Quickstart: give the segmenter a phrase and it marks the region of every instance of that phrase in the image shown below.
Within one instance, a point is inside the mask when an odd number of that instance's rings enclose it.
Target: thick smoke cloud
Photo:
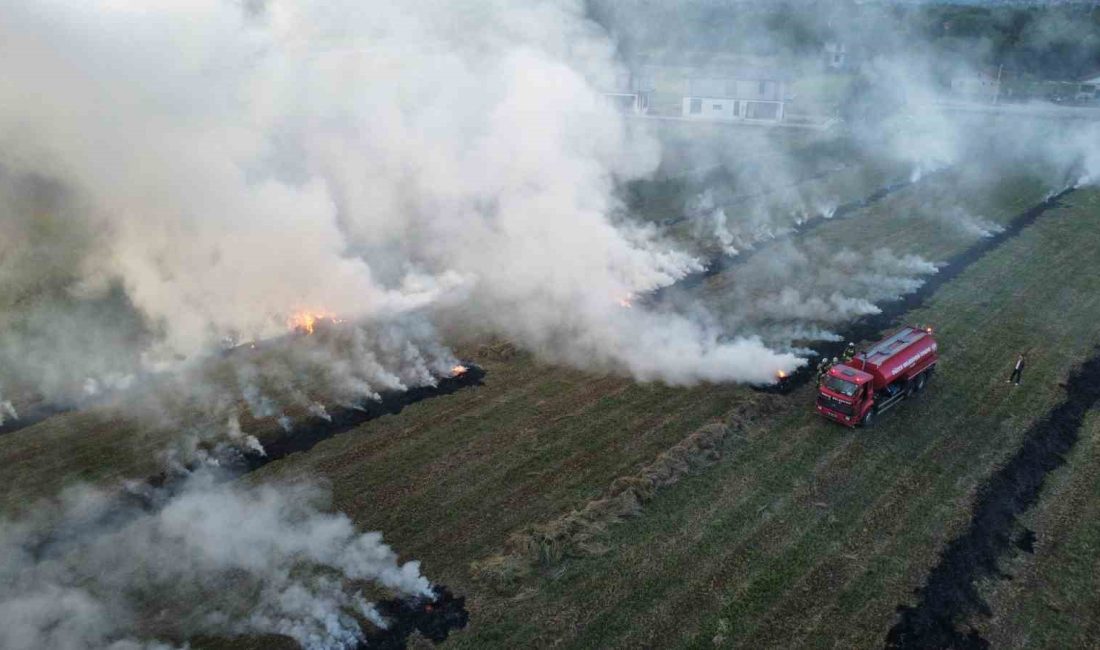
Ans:
[[[840,326],[858,317],[880,313],[877,303],[895,299],[915,291],[923,284],[926,277],[937,272],[936,265],[915,255],[899,255],[887,249],[859,253],[850,249],[831,250],[818,242],[803,244],[785,241],[773,245],[741,267],[730,285],[722,287],[719,294],[713,296],[719,314],[727,327],[756,332],[774,345],[785,346],[795,341],[829,340],[836,337],[827,328]]]
[[[146,386],[125,393],[125,408],[127,415],[158,424],[162,429],[179,432],[182,426],[187,435],[174,435],[169,457],[185,462],[205,447],[225,442],[262,451],[260,444],[241,427],[271,419],[290,432],[304,418],[330,419],[327,407],[362,408],[367,400],[379,399],[384,392],[401,392],[415,387],[435,385],[440,377],[449,377],[458,362],[449,349],[439,343],[435,330],[420,317],[375,324],[368,328],[348,323],[319,322],[313,335],[244,345],[217,357],[205,358],[150,379]]]
[[[950,56],[924,32],[923,8],[874,3],[680,2],[668,6],[596,1],[597,12],[628,58],[660,78],[664,66],[676,67],[685,75],[734,75],[760,68],[794,79],[786,105],[792,120],[804,112],[833,125],[816,139],[825,146],[814,151],[813,137],[770,138],[760,129],[695,125],[694,138],[672,128],[662,135],[674,155],[666,156],[661,170],[670,186],[682,188],[681,205],[689,227],[660,214],[654,216],[704,252],[734,256],[759,247],[765,260],[738,267],[705,296],[706,307],[724,330],[759,334],[771,346],[832,336],[826,328],[879,310],[875,303],[913,291],[936,266],[927,260],[866,250],[836,254],[767,243],[809,219],[831,216],[839,205],[906,178],[917,184],[918,204],[900,209],[942,225],[963,238],[989,237],[1003,230],[985,211],[1017,210],[1006,199],[1019,185],[1041,184],[1052,194],[1067,187],[1097,182],[1100,160],[1092,143],[1100,139],[1100,121],[1090,112],[1013,99],[1006,88],[996,105],[961,99],[951,88],[953,78],[988,75],[989,44],[957,38]],[[1031,28],[1065,41],[1070,31],[1058,12],[1034,12]],[[826,42],[846,46],[845,70],[834,71],[823,65]],[[816,85],[836,86],[832,94],[810,91]]]
[[[949,65],[879,4],[784,3],[775,18],[765,2],[622,3],[598,25],[589,19],[592,2],[564,0],[387,3],[378,0],[0,1],[0,412],[0,421],[17,416],[25,393],[73,403],[112,389],[126,389],[126,414],[147,417],[177,433],[164,458],[177,471],[222,442],[263,453],[248,422],[272,417],[292,429],[295,417],[325,418],[332,404],[352,407],[383,392],[431,384],[458,362],[438,331],[504,336],[550,361],[666,382],[768,381],[801,361],[770,349],[833,339],[842,322],[879,311],[876,303],[913,291],[937,266],[913,255],[769,242],[807,219],[819,218],[901,175],[917,180],[945,167],[972,178],[1025,170],[1053,189],[1100,179],[1097,125],[990,115],[946,103],[943,71],[974,72],[978,65],[963,58]],[[343,515],[325,514],[321,492],[304,486],[246,487],[199,475],[177,493],[145,494],[130,508],[100,490],[78,488],[16,520],[0,521],[0,647],[121,648],[178,646],[196,635],[284,634],[313,649],[354,646],[367,623],[383,625],[360,588],[424,596],[429,585],[414,563],[402,564],[376,533],[360,534]],[[788,147],[756,131],[738,138],[687,135],[678,143],[645,121],[624,119],[600,95],[637,54],[681,52],[705,36],[775,58],[789,72],[818,71],[822,34],[860,46],[851,88],[826,114],[834,129],[819,138],[849,141],[825,156],[808,142]],[[700,304],[652,308],[638,297],[699,271],[714,249],[732,256],[768,245]],[[623,189],[656,173],[690,178],[688,200],[664,219],[687,227],[699,247],[631,214]],[[968,237],[990,236],[998,226],[947,199],[928,214]],[[293,313],[339,316],[309,337],[283,338]],[[1028,36],[1037,43],[1064,40],[1062,28],[1047,24]],[[731,6],[744,15],[735,33],[720,11]],[[711,52],[689,57],[705,68]]]
[[[182,4],[91,2],[5,3],[2,54],[7,77],[0,109],[0,161],[17,173],[56,179],[82,206],[65,223],[97,234],[79,250],[76,282],[87,292],[117,283],[154,336],[145,364],[197,353],[224,338],[259,339],[283,333],[288,313],[322,309],[359,322],[421,315],[437,321],[459,320],[511,337],[553,360],[680,383],[704,379],[761,381],[798,362],[748,339],[725,342],[684,316],[619,311],[622,297],[666,286],[700,265],[646,229],[612,221],[615,183],[651,172],[658,160],[655,141],[625,124],[596,91],[599,82],[619,72],[610,42],[576,2],[502,3],[310,3],[268,2],[245,11],[232,3],[212,1]]]
[[[75,401],[87,390],[98,390],[101,385],[124,384],[138,364],[140,351],[149,336],[117,281],[94,288],[84,283],[84,258],[100,237],[91,224],[81,219],[84,206],[58,183],[37,175],[17,175],[0,166],[0,388],[12,388],[11,399],[19,399],[21,389],[32,389],[56,400]],[[87,378],[95,377],[95,385],[83,385]],[[19,378],[31,379],[19,386]]]
[[[0,647],[12,650],[169,647],[200,635],[278,634],[289,636],[308,649],[349,648],[363,639],[363,620],[384,628],[386,624],[361,591],[368,586],[407,596],[430,596],[430,586],[415,561],[402,564],[378,533],[359,533],[345,515],[324,514],[325,492],[305,484],[252,487],[216,482],[210,474],[193,475],[171,498],[148,489],[128,507],[115,494],[86,488],[72,488],[48,507],[35,508],[23,519],[0,521]]]

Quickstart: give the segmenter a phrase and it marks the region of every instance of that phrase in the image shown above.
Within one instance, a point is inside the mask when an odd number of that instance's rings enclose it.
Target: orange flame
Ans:
[[[618,299],[618,303],[620,307],[627,308],[632,308],[633,304],[634,294],[630,293]]]
[[[468,371],[468,367],[461,365],[456,365],[451,369],[452,377],[456,377],[460,376],[464,374]]]
[[[329,312],[323,311],[308,311],[304,310],[296,312],[289,317],[286,322],[287,326],[290,330],[308,335],[313,334],[318,323],[326,320],[336,324],[342,322]]]
[[[777,379],[781,380],[786,378],[788,377],[788,373],[782,370],[778,370],[777,373]]]

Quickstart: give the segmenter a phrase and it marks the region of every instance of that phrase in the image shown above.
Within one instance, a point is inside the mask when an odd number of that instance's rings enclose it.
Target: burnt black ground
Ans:
[[[469,614],[465,607],[465,597],[455,596],[446,586],[434,586],[432,598],[389,599],[378,603],[374,607],[388,622],[387,629],[378,629],[367,634],[365,642],[360,645],[360,650],[400,650],[407,647],[408,641],[414,632],[419,632],[426,638],[437,644],[445,641],[451,631],[465,628],[469,619]]]
[[[705,191],[707,187],[734,182],[734,178],[727,169],[721,167],[710,173],[706,174],[699,186],[680,191],[682,193],[696,195]],[[791,186],[781,189],[785,190],[811,181],[823,179],[853,167],[855,163],[850,162],[798,176]],[[729,197],[730,201],[743,201],[764,197],[782,190],[755,188],[749,191],[735,194]],[[654,224],[665,229],[690,220],[686,210],[681,209],[681,214],[656,221]],[[642,207],[636,196],[634,202],[630,207],[635,209]],[[666,180],[665,185],[673,181]],[[653,184],[653,180],[646,183]]]
[[[463,388],[481,385],[486,373],[480,366],[467,362],[466,371],[459,375],[440,379],[435,386],[421,386],[402,391],[389,391],[381,393],[379,399],[362,403],[358,408],[338,407],[330,410],[328,420],[316,417],[304,422],[296,422],[291,429],[277,438],[264,442],[264,452],[260,453],[235,446],[221,446],[208,451],[209,455],[215,461],[218,475],[224,480],[232,480],[291,454],[309,450],[324,440],[353,429],[369,421],[388,414],[398,414],[407,406],[430,398],[451,394]],[[166,471],[145,479],[144,484],[160,492],[174,493],[175,487],[185,482],[191,472],[210,469],[209,463],[197,462],[181,471]]]
[[[862,341],[877,340],[884,331],[900,325],[903,317],[910,312],[923,306],[928,299],[943,286],[956,278],[972,264],[1015,237],[1049,211],[1062,206],[1062,200],[1074,192],[1076,188],[1071,187],[1051,196],[1012,218],[1001,232],[980,240],[970,247],[949,259],[916,291],[898,299],[880,304],[880,313],[857,319],[841,332],[841,341],[816,343],[813,349],[823,358],[840,357],[848,341]],[[784,383],[782,392],[787,392],[816,378],[816,370],[807,365],[797,371]]]
[[[314,418],[307,421],[295,423],[291,430],[278,438],[264,443],[265,455],[249,452],[243,457],[244,471],[252,471],[262,466],[296,452],[307,451],[322,441],[355,428],[366,422],[388,414],[398,414],[407,406],[426,399],[451,394],[463,388],[480,385],[486,373],[480,366],[466,362],[467,371],[457,376],[440,379],[435,386],[414,387],[406,391],[391,391],[380,394],[380,399],[365,402],[358,408],[339,407],[329,410],[330,420]]]
[[[997,560],[1015,548],[1030,551],[1034,533],[1025,529],[1014,536],[1019,527],[1017,517],[1038,502],[1046,476],[1066,462],[1065,457],[1077,441],[1085,416],[1100,400],[1100,351],[1073,372],[1065,385],[1067,397],[1027,430],[1022,445],[1006,464],[979,487],[976,505],[967,531],[949,543],[919,592],[920,598],[917,606],[899,606],[900,618],[887,635],[885,647],[895,649],[941,648],[973,649],[988,648],[990,644],[974,629],[960,629],[972,615],[989,615],[990,611],[977,589],[978,579],[1002,576]]]
[[[381,394],[381,399],[364,403],[360,409],[341,408],[333,410],[331,421],[319,419],[303,423],[266,445],[264,455],[232,446],[222,446],[208,451],[209,455],[217,463],[197,462],[187,467],[167,470],[141,480],[129,482],[119,491],[115,507],[105,509],[98,518],[86,520],[78,527],[66,531],[55,530],[29,551],[36,557],[42,557],[58,542],[68,539],[77,539],[94,531],[114,529],[133,517],[158,510],[182,489],[195,472],[207,472],[220,481],[229,481],[296,452],[310,449],[320,442],[384,415],[398,413],[407,406],[426,399],[453,393],[464,388],[480,385],[486,373],[478,365],[468,364],[466,372],[458,376],[439,379],[436,386],[416,387],[404,392],[392,391]]]
[[[77,409],[79,407],[59,404],[52,404],[46,403],[19,410],[19,418],[7,419],[0,427],[0,436],[18,431],[54,416]]]
[[[846,217],[856,211],[868,207],[897,192],[913,184],[915,180],[907,179],[888,184],[862,198],[840,205],[828,216],[821,214],[796,224],[781,236],[732,256],[724,254],[717,255],[706,261],[703,270],[686,275],[674,284],[656,290],[644,297],[641,302],[650,306],[659,306],[671,297],[696,288],[709,278],[743,264],[771,244],[804,235],[832,220]]]
[[[357,409],[341,408],[332,410],[330,421],[319,419],[297,424],[295,428],[265,446],[266,455],[243,453],[238,447],[225,447],[212,450],[210,455],[217,460],[217,465],[199,464],[182,470],[168,471],[128,484],[119,492],[109,508],[73,527],[54,530],[24,550],[39,561],[47,558],[56,547],[108,531],[117,530],[133,519],[162,508],[183,488],[194,471],[210,472],[220,481],[232,480],[293,453],[310,449],[320,442],[384,415],[398,413],[411,404],[482,384],[486,371],[475,364],[466,363],[467,370],[459,375],[440,379],[436,385],[382,393],[380,399],[367,402]],[[405,648],[411,634],[417,631],[435,643],[443,641],[451,630],[465,627],[469,617],[463,597],[454,595],[446,586],[435,585],[433,598],[398,598],[381,601],[377,608],[391,623],[389,628],[369,635],[365,648]]]

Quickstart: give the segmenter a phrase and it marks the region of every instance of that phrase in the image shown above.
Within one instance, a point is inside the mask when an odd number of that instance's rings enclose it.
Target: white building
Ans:
[[[837,70],[842,69],[846,66],[848,57],[848,51],[845,43],[835,41],[825,42],[824,49],[824,60],[826,67]]]
[[[1091,102],[1100,100],[1100,73],[1095,73],[1082,78],[1078,83],[1077,91],[1075,95],[1075,100],[1082,102]]]
[[[644,114],[648,112],[649,102],[649,94],[640,92],[633,93],[621,92],[603,92],[604,97],[609,100],[618,111],[623,113]]]
[[[691,119],[727,121],[780,122],[784,119],[786,98],[787,81],[781,74],[759,71],[743,71],[730,76],[695,77],[688,80],[686,93],[682,101],[682,116]]]
[[[999,95],[1000,82],[995,71],[973,74],[969,73],[957,75],[951,79],[951,89],[954,95],[962,99],[973,101],[994,102]]]
[[[626,113],[643,114],[648,113],[650,98],[653,92],[653,83],[649,74],[642,70],[621,73],[611,82],[604,85],[603,95],[621,112]]]

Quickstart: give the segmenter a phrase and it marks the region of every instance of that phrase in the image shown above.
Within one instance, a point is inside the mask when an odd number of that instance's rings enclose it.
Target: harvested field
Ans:
[[[1093,356],[1074,370],[1063,384],[1067,397],[1029,428],[1018,451],[979,488],[970,526],[963,535],[953,540],[943,552],[941,562],[931,572],[926,583],[920,590],[921,599],[918,605],[901,609],[901,619],[887,635],[887,646],[893,648],[952,647],[988,648],[989,644],[975,629],[959,630],[959,623],[973,616],[990,613],[988,606],[977,593],[978,579],[1000,576],[999,561],[1015,546],[1024,551],[1034,552],[1034,532],[1018,526],[1016,518],[1035,505],[1044,486],[1047,475],[1065,463],[1065,457],[1078,441],[1079,431],[1088,412],[1100,399],[1100,356]]]
[[[1058,292],[1047,289],[1064,267],[1097,268],[1097,236],[1088,230],[1100,195],[1081,189],[941,283],[907,317],[936,323],[945,348],[942,371],[920,402],[904,405],[870,432],[848,432],[817,419],[809,410],[809,386],[782,397],[722,386],[676,389],[546,367],[500,343],[470,351],[486,371],[483,385],[412,404],[260,468],[250,480],[313,474],[332,482],[336,505],[367,528],[380,528],[402,553],[424,560],[426,573],[466,596],[472,624],[446,642],[457,647],[524,646],[560,643],[577,647],[699,644],[857,646],[884,644],[898,605],[910,600],[951,540],[964,532],[980,485],[1016,452],[1031,424],[1061,400],[1059,384],[1097,341],[1090,327],[1100,276],[1080,272],[1061,279]],[[614,479],[644,471],[709,421],[735,423],[744,412],[767,414],[741,435],[719,436],[713,458],[647,497],[642,513],[599,528],[586,552],[553,552],[554,561],[506,589],[478,577],[471,567],[509,548],[510,540],[621,492]],[[80,477],[84,466],[97,468],[99,479],[134,473],[134,467],[73,454],[41,454],[42,444],[122,434],[84,414],[66,414],[4,437],[1,449],[36,472],[49,457],[57,469],[49,484],[29,484],[8,493],[25,494]],[[1000,638],[998,603],[1017,609],[1030,607],[1027,598],[994,580],[988,600],[993,616],[974,620],[984,638]],[[1044,342],[1019,392],[1003,384],[1011,355],[990,353],[991,341],[1005,350]],[[1082,558],[1041,554],[1048,547],[1043,526],[1036,524],[1036,556],[1017,560],[1030,573],[1047,561],[1067,572]],[[1092,457],[1076,448],[1056,476],[1069,476]],[[1059,523],[1069,537],[1088,540],[1087,518],[1077,525]],[[816,236],[828,236],[845,222],[827,223]],[[1088,626],[1061,638],[1090,638]],[[1004,223],[1020,212],[1009,202]],[[1014,261],[1044,259],[1042,268]],[[1032,616],[1058,613],[1040,606]],[[211,639],[198,647],[227,647]]]
[[[1098,487],[1097,473],[1100,466],[1097,449],[1100,420],[1095,410],[1088,414],[1079,433],[1079,440],[1067,456],[1067,464],[1048,475],[1039,504],[1022,517],[1021,525],[1034,532],[1034,541],[1030,552],[1011,553],[1001,558],[999,566],[1004,575],[979,585],[981,595],[985,598],[990,614],[970,621],[994,648],[1065,647],[1093,647],[1100,643],[1100,623],[1094,614],[1100,606],[1100,573],[1097,566],[1096,544],[1100,534],[1097,521]]]
[[[534,569],[551,570],[567,558],[603,554],[610,550],[600,542],[609,532],[608,527],[643,513],[641,508],[661,490],[721,460],[724,444],[731,435],[744,436],[746,425],[744,412],[729,423],[709,423],[662,453],[651,463],[641,468],[637,473],[616,478],[604,493],[581,508],[549,522],[529,526],[509,536],[504,552],[471,565],[475,574],[504,588],[514,588],[517,580],[529,576]],[[758,418],[765,413],[751,413]]]
[[[1040,416],[1060,399],[1058,383],[1095,341],[1074,327],[1048,322],[1040,294],[1051,278],[1029,267],[1002,284],[1005,261],[1025,250],[1067,261],[1094,245],[1095,235],[1078,247],[1066,241],[1093,217],[1079,207],[1059,210],[963,273],[967,282],[944,285],[923,315],[936,316],[944,339],[954,341],[936,385],[916,404],[903,407],[870,435],[844,432],[797,411],[778,417],[765,433],[751,439],[723,462],[655,497],[640,519],[628,521],[611,533],[611,553],[575,561],[519,603],[504,601],[487,612],[495,624],[455,639],[458,644],[498,643],[520,645],[563,638],[578,646],[614,646],[706,644],[715,636],[732,645],[874,646],[883,643],[894,620],[894,607],[920,584],[943,546],[964,527],[976,487],[1017,448],[1029,420]],[[1037,330],[1051,349],[1066,351],[1037,359],[1023,399],[1002,381],[1009,361],[986,353],[986,339],[1026,341]],[[1067,313],[1066,321],[1083,323],[1097,304],[1086,300]],[[1066,290],[1078,296],[1098,280],[1090,275]],[[1020,284],[1033,299],[1026,308],[1014,299]],[[985,407],[978,411],[967,408],[977,390]],[[800,389],[791,398],[805,406],[806,392]],[[987,292],[984,301],[974,301],[973,287]],[[530,614],[514,618],[514,608],[521,608]],[[1050,299],[1061,306],[1065,294]]]
[[[0,398],[0,650],[362,650],[540,648],[1100,649],[1100,121],[1100,17],[1083,2],[766,2],[559,0],[532,3],[254,0],[205,3],[6,3],[0,14]]]

